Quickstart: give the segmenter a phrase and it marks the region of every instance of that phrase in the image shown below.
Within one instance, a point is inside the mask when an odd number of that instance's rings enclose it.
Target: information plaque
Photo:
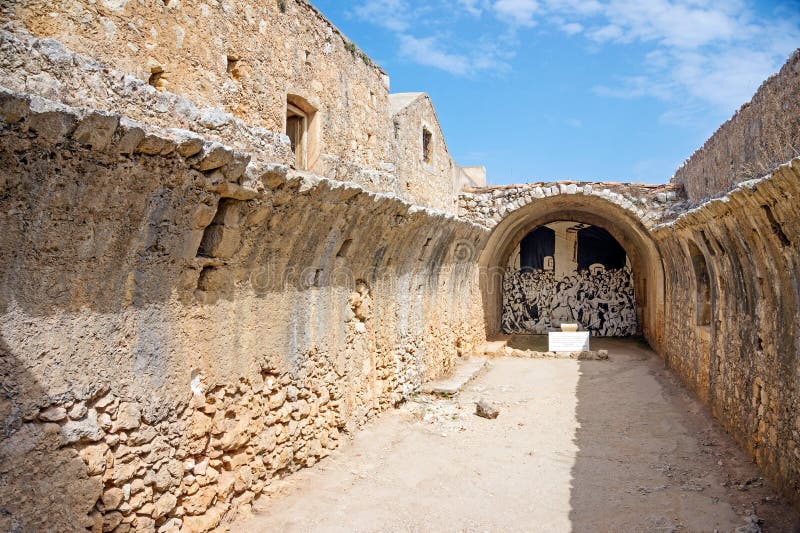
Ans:
[[[548,336],[549,351],[554,352],[565,352],[590,351],[590,332],[584,331],[582,332],[550,332]]]

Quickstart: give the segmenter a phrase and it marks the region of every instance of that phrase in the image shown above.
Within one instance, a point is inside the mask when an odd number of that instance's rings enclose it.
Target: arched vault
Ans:
[[[538,199],[509,213],[497,223],[487,240],[479,260],[481,277],[480,282],[486,330],[488,337],[500,333],[502,306],[502,276],[510,254],[525,236],[539,226],[559,220],[566,220],[594,225],[606,229],[624,248],[632,264],[637,302],[637,317],[647,340],[657,349],[660,344],[663,328],[664,274],[660,252],[656,243],[651,237],[647,229],[634,212],[604,198],[591,195],[572,194],[552,196]]]

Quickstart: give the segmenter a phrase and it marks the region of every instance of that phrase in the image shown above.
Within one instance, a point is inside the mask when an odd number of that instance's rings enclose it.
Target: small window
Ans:
[[[425,127],[423,127],[422,132],[422,153],[423,161],[427,163],[431,163],[433,154],[433,142],[432,133]]]
[[[308,119],[305,113],[299,108],[289,103],[287,107],[286,133],[290,140],[291,144],[291,149],[295,156],[295,164],[297,169],[304,169],[306,165],[306,141],[308,126]]]
[[[712,309],[711,306],[711,295],[710,276],[705,257],[701,251],[693,241],[688,242],[695,280],[696,298],[696,324],[699,326],[709,326],[711,322]]]
[[[304,97],[294,94],[287,94],[285,133],[289,137],[291,148],[295,158],[295,168],[301,170],[315,170],[319,159],[320,149],[319,141],[320,117],[316,107],[310,104]]]

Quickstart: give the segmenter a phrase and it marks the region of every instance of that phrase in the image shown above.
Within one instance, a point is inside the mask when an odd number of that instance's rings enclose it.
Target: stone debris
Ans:
[[[481,400],[476,403],[475,415],[489,419],[493,419],[497,418],[499,414],[499,410],[495,406],[485,400]]]
[[[554,352],[546,351],[524,350],[508,347],[501,350],[504,355],[515,357],[535,359],[566,359],[589,360],[609,360],[608,350],[594,350],[575,352]]]
[[[746,524],[742,526],[736,528],[735,533],[761,533],[762,531],[763,520],[757,516],[757,515],[753,514],[748,516],[745,520]]]

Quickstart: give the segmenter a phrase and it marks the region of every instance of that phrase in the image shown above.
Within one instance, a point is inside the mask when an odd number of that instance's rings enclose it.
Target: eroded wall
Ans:
[[[4,91],[0,96],[0,160],[2,164],[0,299],[0,410],[3,432],[0,441],[0,529],[126,531],[206,531],[243,509],[275,479],[314,464],[369,417],[403,399],[424,380],[445,371],[479,339],[481,318],[470,302],[478,298],[472,250],[478,248],[486,232],[478,226],[348,184],[290,172],[284,164],[247,164],[230,148],[195,135],[140,125],[117,115],[81,109]]]
[[[800,160],[796,159],[765,178],[742,183],[726,196],[706,203],[668,223],[656,228],[653,234],[662,250],[666,274],[664,342],[661,352],[666,360],[711,408],[715,415],[767,473],[796,501],[800,501],[800,348],[800,209]],[[703,268],[710,285],[705,296]],[[704,318],[706,304],[710,305],[710,313]]]
[[[800,50],[796,50],[781,70],[763,83],[750,101],[745,104],[708,139],[675,173],[672,183],[684,185],[690,201],[696,204],[707,198],[722,194],[741,181],[760,177],[776,166],[800,155]]]

